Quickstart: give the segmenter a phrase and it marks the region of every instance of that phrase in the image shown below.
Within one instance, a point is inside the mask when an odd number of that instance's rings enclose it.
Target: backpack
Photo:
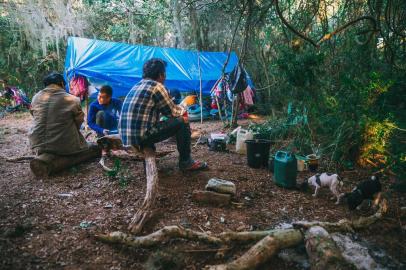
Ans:
[[[243,92],[247,87],[248,86],[246,73],[244,69],[240,63],[231,71],[231,72],[229,76],[229,81],[230,89],[233,94],[237,94]]]

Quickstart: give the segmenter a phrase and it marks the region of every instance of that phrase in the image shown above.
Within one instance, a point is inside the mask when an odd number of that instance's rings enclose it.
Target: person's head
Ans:
[[[62,74],[55,72],[53,72],[44,77],[43,82],[45,87],[50,86],[48,85],[55,84],[60,86],[63,88],[64,88],[66,83],[65,82],[64,78]]]
[[[103,105],[107,105],[110,103],[113,92],[112,87],[108,85],[103,85],[100,89],[98,96],[98,100],[99,104]]]
[[[159,58],[153,58],[144,63],[143,68],[143,78],[149,78],[158,82],[162,83],[165,81],[166,77],[166,69],[167,63],[163,60]]]

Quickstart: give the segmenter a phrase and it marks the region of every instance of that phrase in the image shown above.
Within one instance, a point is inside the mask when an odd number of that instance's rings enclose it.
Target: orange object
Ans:
[[[188,95],[190,96],[186,96],[182,102],[184,104],[187,106],[191,106],[192,105],[197,104],[197,96],[195,95]]]

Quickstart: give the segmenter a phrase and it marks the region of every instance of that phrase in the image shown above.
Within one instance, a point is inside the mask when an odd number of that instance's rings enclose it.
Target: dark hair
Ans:
[[[158,79],[161,74],[165,74],[166,70],[167,63],[163,60],[159,58],[153,58],[144,63],[143,68],[143,78],[150,78],[154,80]]]
[[[62,74],[55,72],[53,72],[44,77],[43,82],[45,87],[46,87],[51,84],[56,84],[62,86],[66,84],[66,83]]]
[[[111,86],[109,85],[103,85],[100,89],[100,93],[104,93],[111,97],[113,93],[113,90]]]

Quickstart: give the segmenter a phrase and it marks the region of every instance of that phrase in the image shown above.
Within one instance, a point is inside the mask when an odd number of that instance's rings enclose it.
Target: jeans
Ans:
[[[168,120],[160,122],[153,127],[147,131],[141,143],[141,147],[150,147],[154,149],[154,144],[160,142],[169,138],[176,135],[177,148],[179,155],[179,166],[186,166],[192,163],[191,154],[191,132],[189,123],[185,123],[182,117],[177,118],[169,118]]]

